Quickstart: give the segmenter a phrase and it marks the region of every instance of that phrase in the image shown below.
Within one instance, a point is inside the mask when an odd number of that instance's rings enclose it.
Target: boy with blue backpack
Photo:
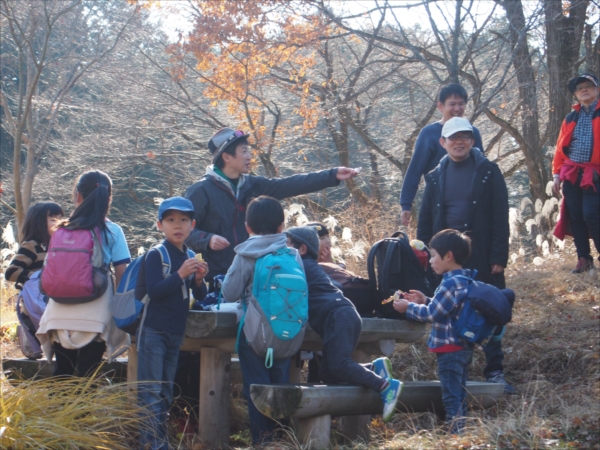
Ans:
[[[279,201],[269,196],[259,196],[249,203],[246,214],[246,228],[251,238],[235,247],[236,255],[221,287],[222,296],[228,301],[242,300],[238,311],[239,327],[237,347],[243,378],[243,395],[247,399],[252,439],[254,445],[271,441],[277,423],[259,412],[250,398],[250,384],[264,384],[289,383],[290,358],[298,351],[303,339],[307,320],[308,307],[306,281],[301,261],[296,251],[286,247],[286,237],[282,232],[284,224],[284,211]]]
[[[443,403],[451,433],[456,434],[461,433],[465,425],[466,407],[465,401],[468,367],[472,360],[474,343],[479,343],[490,338],[496,328],[486,321],[484,317],[472,309],[475,299],[471,290],[494,289],[488,297],[493,297],[495,303],[505,303],[510,315],[509,299],[504,297],[513,293],[509,290],[501,291],[489,285],[472,281],[476,273],[468,269],[463,269],[463,264],[468,260],[471,250],[471,241],[467,236],[455,230],[447,229],[439,232],[431,240],[429,246],[432,255],[430,261],[432,269],[439,275],[443,275],[442,282],[435,292],[433,298],[427,298],[422,292],[412,290],[403,294],[403,298],[394,301],[393,306],[396,311],[406,314],[407,319],[433,323],[428,343],[429,351],[436,353],[439,377],[441,385]],[[467,324],[466,328],[462,325],[472,313],[479,318]]]
[[[153,449],[169,449],[166,424],[167,414],[173,398],[173,382],[175,377],[180,346],[183,340],[189,308],[189,292],[191,288],[195,298],[202,299],[206,294],[206,288],[203,279],[209,268],[205,262],[199,262],[184,244],[194,227],[194,208],[190,201],[181,197],[173,197],[163,201],[159,206],[157,227],[166,235],[164,241],[150,250],[145,257],[139,279],[144,282],[149,299],[145,306],[143,323],[138,335],[137,347],[138,357],[139,403],[148,411],[140,435],[141,447]]]
[[[332,282],[317,261],[319,252],[319,239],[316,228],[309,226],[289,228],[286,232],[288,246],[296,248],[301,256],[308,284],[309,308],[309,325],[321,338],[323,355],[319,368],[319,378],[323,383],[346,383],[366,386],[380,394],[383,404],[382,418],[385,423],[391,419],[402,390],[403,383],[392,377],[392,365],[387,357],[379,358],[369,364],[363,365],[353,361],[352,354],[357,346],[362,328],[362,321],[355,307]]]

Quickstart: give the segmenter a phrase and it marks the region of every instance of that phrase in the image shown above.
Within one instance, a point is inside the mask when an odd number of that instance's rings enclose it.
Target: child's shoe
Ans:
[[[392,365],[390,360],[386,357],[378,358],[372,362],[373,368],[373,372],[382,378],[389,381],[393,378],[392,373]]]
[[[383,403],[383,409],[382,418],[384,423],[387,423],[391,419],[395,409],[397,403],[403,388],[403,383],[398,380],[394,379],[390,379],[388,387],[380,393]]]

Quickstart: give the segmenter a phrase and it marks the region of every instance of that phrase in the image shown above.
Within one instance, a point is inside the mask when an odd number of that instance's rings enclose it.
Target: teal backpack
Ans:
[[[242,328],[249,344],[258,355],[265,358],[265,367],[272,367],[273,359],[286,359],[297,353],[303,341],[308,319],[308,288],[303,268],[296,259],[295,252],[288,248],[282,248],[273,253],[269,253],[256,260],[252,291],[253,296],[249,299],[243,298],[244,314],[239,326],[238,335]]]

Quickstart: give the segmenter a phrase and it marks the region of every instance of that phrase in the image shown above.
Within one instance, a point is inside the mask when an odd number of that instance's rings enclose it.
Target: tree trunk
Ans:
[[[598,75],[600,72],[600,34],[593,45],[592,41],[592,27],[590,24],[586,24],[584,33],[585,53],[585,72],[592,73]]]
[[[376,154],[372,151],[368,151],[371,169],[370,183],[371,197],[375,200],[380,203],[381,201],[381,192],[379,188],[381,181],[381,176],[379,170]]]
[[[585,0],[572,3],[567,15],[564,14],[562,0],[544,0],[543,4],[546,27],[546,39],[547,61],[549,77],[549,102],[548,143],[553,145],[556,141],[563,119],[570,111],[573,98],[567,87],[567,83],[575,74],[586,16],[586,10],[589,2]]]
[[[342,121],[338,121],[339,127],[339,131],[336,127],[333,118],[327,118],[327,126],[335,144],[340,161],[341,166],[350,167],[348,144],[348,133],[349,129],[348,124]],[[347,179],[345,182],[353,197],[363,206],[369,202],[369,198],[365,194],[357,185],[353,179]]]
[[[519,88],[519,95],[521,103],[522,134],[525,145],[523,151],[525,155],[529,178],[529,189],[533,199],[546,199],[545,187],[549,179],[549,171],[545,166],[544,154],[541,147],[539,127],[539,113],[537,103],[536,79],[527,43],[527,28],[521,0],[505,0],[499,2],[505,10],[510,27],[509,37],[513,47],[513,65],[516,72]]]

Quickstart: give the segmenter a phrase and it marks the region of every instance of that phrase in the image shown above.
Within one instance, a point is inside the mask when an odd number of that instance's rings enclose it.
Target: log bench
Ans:
[[[301,444],[311,449],[329,449],[331,416],[362,416],[382,413],[383,406],[380,395],[365,387],[345,385],[324,385],[298,384],[296,385],[251,385],[250,389],[252,401],[263,414],[274,419],[280,419],[290,417],[297,419],[297,427],[296,434]],[[443,413],[440,381],[410,381],[404,383],[404,387],[396,408],[396,412],[428,412]],[[467,382],[468,398],[469,406],[474,409],[483,409],[491,407],[503,394],[505,388],[501,384],[481,382]],[[352,439],[355,436],[346,436]]]
[[[185,337],[180,350],[200,351],[199,439],[209,448],[221,448],[228,447],[229,439],[229,417],[231,370],[231,357],[234,350],[237,333],[236,314],[232,312],[210,312],[190,311],[186,326]],[[401,320],[365,318],[356,354],[354,355],[356,362],[370,362],[372,355],[392,355],[396,343],[413,343],[425,335],[426,324]],[[307,329],[301,350],[315,351],[321,349],[321,339],[313,330]],[[129,381],[137,381],[137,352],[133,343],[128,353],[127,377]],[[348,429],[367,430],[369,416],[350,417],[345,423]],[[292,364],[290,379],[291,383],[300,383],[300,368]]]

